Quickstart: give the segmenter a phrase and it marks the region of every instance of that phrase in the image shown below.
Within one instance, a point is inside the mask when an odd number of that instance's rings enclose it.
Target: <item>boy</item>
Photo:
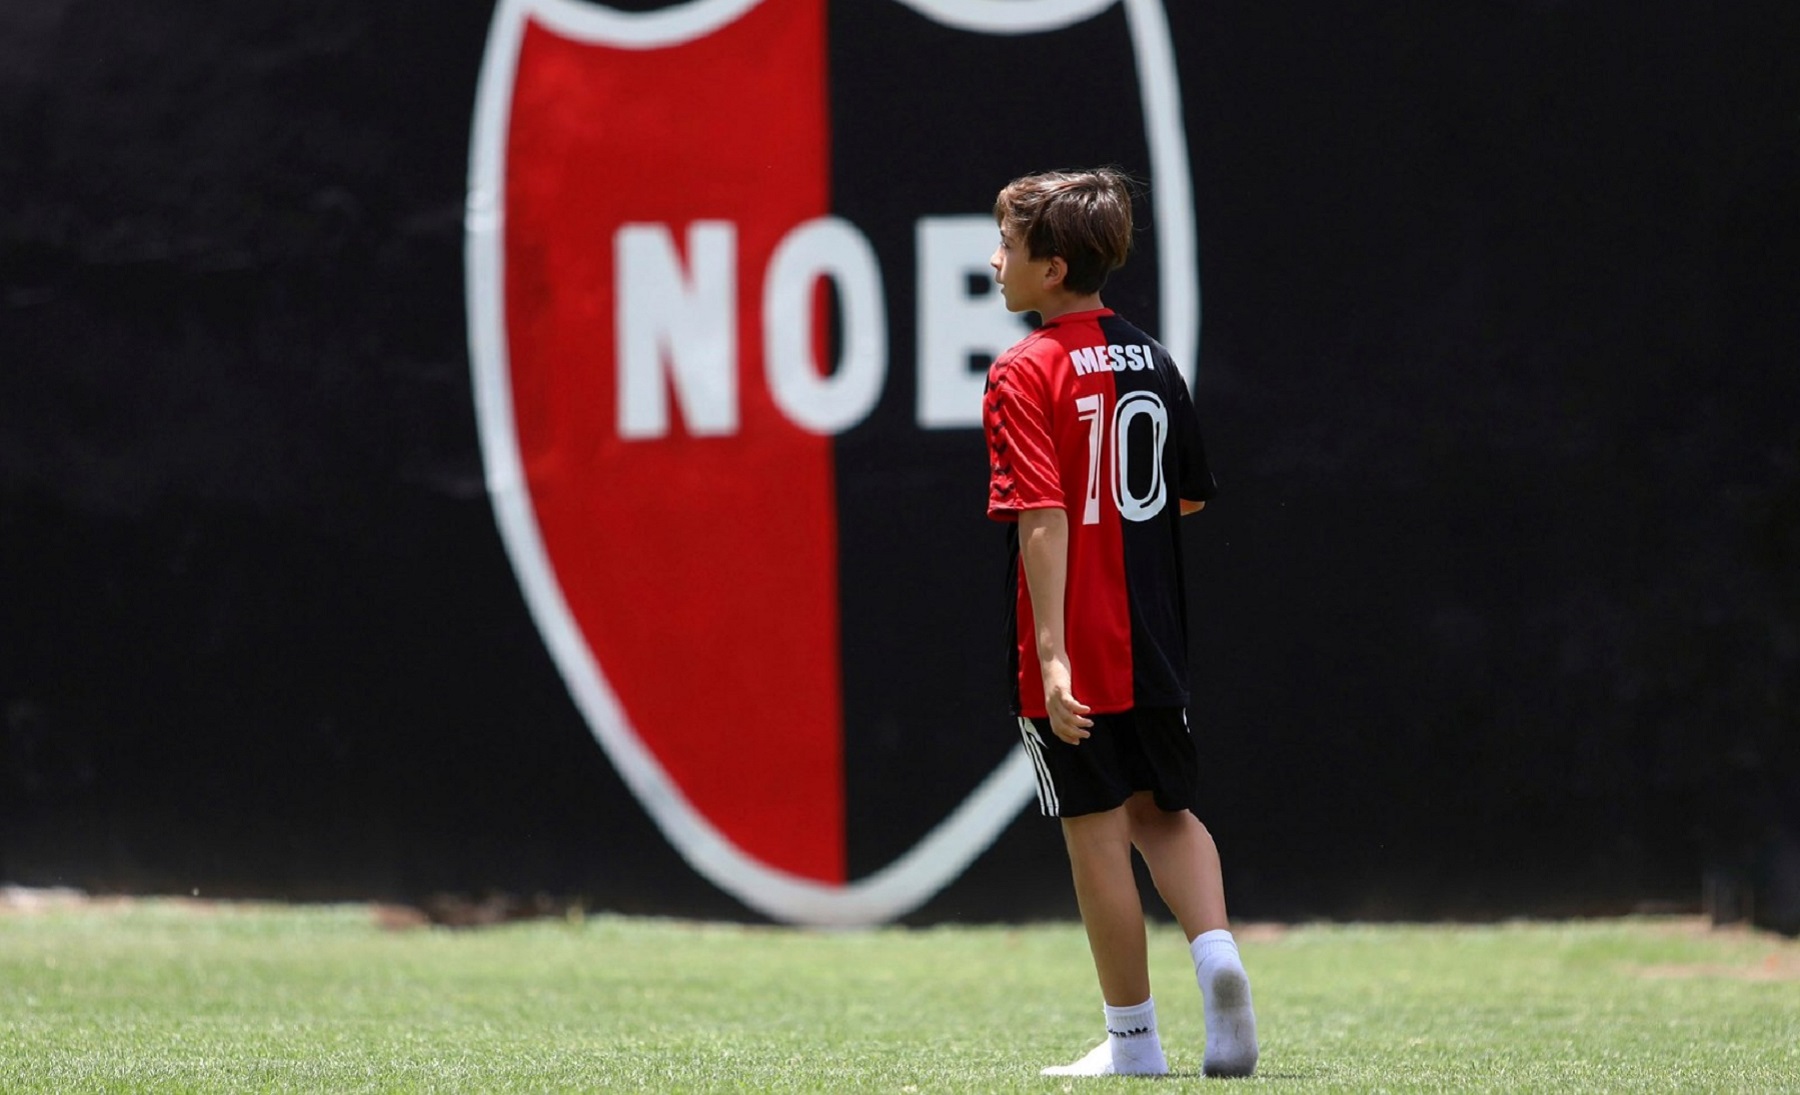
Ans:
[[[1130,857],[1135,846],[1188,939],[1205,1006],[1207,1076],[1248,1076],[1258,1055],[1250,986],[1228,927],[1218,853],[1196,814],[1198,760],[1184,712],[1189,698],[1179,516],[1198,511],[1215,492],[1186,383],[1162,346],[1103,306],[1099,293],[1108,274],[1124,264],[1133,230],[1128,179],[1113,169],[1030,174],[1005,186],[994,205],[1002,241],[990,262],[1009,311],[1038,313],[1043,324],[996,360],[989,371],[983,414],[990,458],[989,517],[1014,524],[1015,706],[1025,747],[1037,771],[1041,812],[1060,819],[1081,913],[1103,996],[1108,1039],[1074,1064],[1043,1069],[1045,1075],[1166,1074],[1147,971],[1145,924]]]

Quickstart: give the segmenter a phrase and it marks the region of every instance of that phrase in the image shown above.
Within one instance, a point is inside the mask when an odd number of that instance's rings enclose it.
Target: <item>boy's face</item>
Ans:
[[[1052,289],[1060,287],[1060,276],[1053,275],[1051,258],[1035,259],[1029,256],[1027,247],[1010,228],[1002,226],[1000,243],[990,260],[1007,309],[1011,312],[1043,311]]]

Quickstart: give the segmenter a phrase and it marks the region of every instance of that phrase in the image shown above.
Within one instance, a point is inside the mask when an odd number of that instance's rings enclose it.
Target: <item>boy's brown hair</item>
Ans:
[[[1017,178],[1000,191],[993,210],[998,225],[1024,244],[1032,260],[1060,256],[1068,267],[1062,284],[1073,292],[1084,294],[1099,292],[1110,273],[1125,264],[1133,232],[1131,179],[1116,169],[1105,167],[1090,170],[1041,172]]]

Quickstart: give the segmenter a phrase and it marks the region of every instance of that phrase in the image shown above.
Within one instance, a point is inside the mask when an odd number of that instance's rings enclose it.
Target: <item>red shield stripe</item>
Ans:
[[[706,818],[739,847],[774,867],[820,881],[842,881],[845,869],[835,522],[830,441],[796,427],[775,408],[762,377],[761,274],[782,234],[829,208],[824,16],[821,0],[766,0],[723,30],[677,46],[642,51],[576,42],[529,22],[521,42],[506,152],[505,298],[507,315],[531,320],[508,329],[517,441],[544,545],[584,639],[650,751]],[[615,236],[628,223],[666,225],[678,243],[695,221],[731,222],[736,231],[737,427],[728,436],[695,436],[671,398],[669,433],[654,440],[623,439],[617,429]]]

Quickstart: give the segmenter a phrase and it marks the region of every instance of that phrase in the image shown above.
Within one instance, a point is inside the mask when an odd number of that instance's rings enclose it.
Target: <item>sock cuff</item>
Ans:
[[[1228,929],[1216,929],[1199,934],[1190,944],[1190,953],[1197,968],[1208,955],[1227,954],[1236,957],[1238,952],[1234,938]]]
[[[1157,1030],[1154,1001],[1153,997],[1140,1004],[1126,1007],[1103,1006],[1107,1028],[1109,1035],[1123,1037],[1135,1037],[1155,1034]]]

